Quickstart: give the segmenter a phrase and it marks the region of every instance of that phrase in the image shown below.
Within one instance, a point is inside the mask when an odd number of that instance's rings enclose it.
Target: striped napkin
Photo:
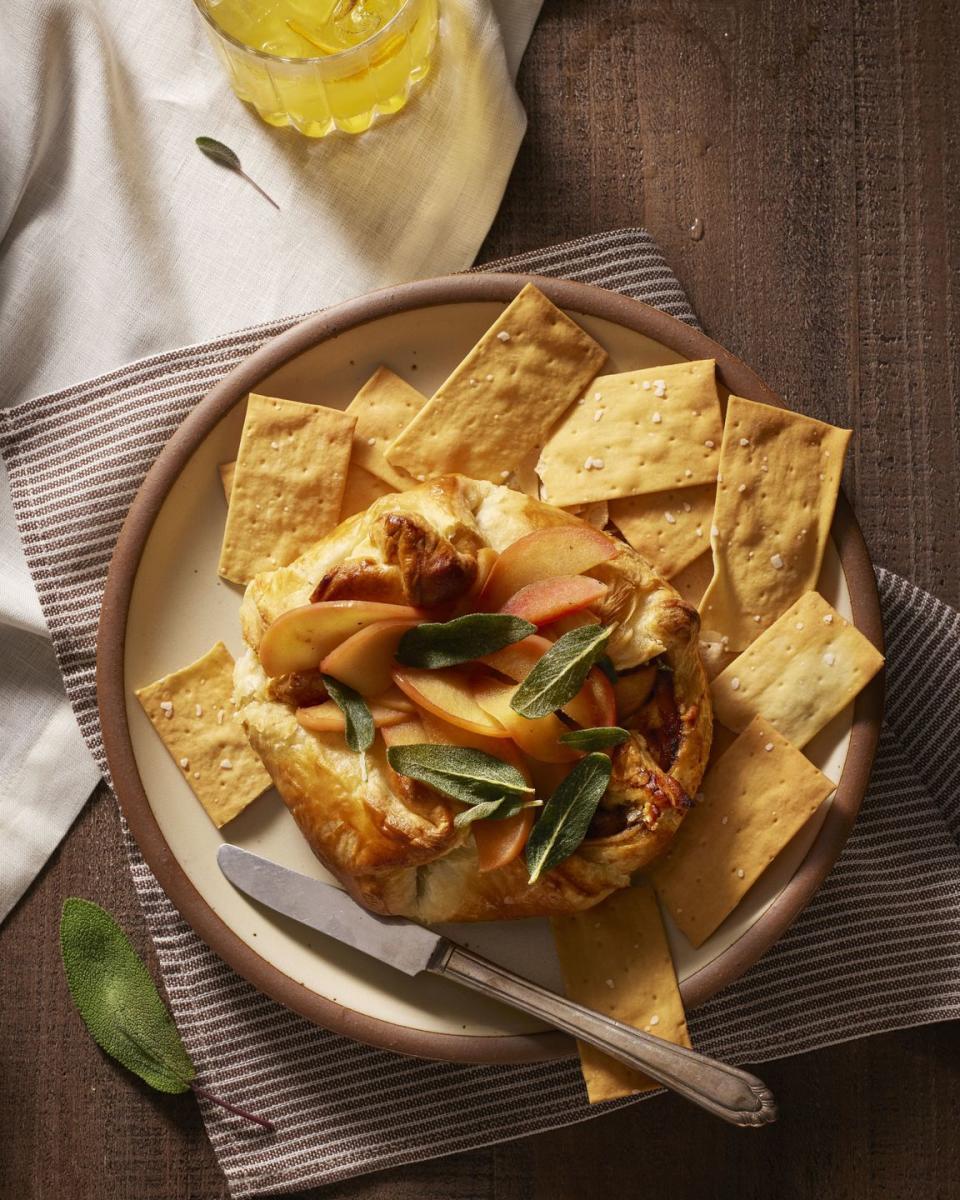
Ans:
[[[746,976],[690,1016],[690,1031],[697,1048],[729,1061],[759,1062],[874,1033],[957,1017],[960,1011],[960,753],[951,717],[960,689],[960,614],[882,569],[878,574],[888,642],[888,694],[891,699],[870,790],[844,853],[813,901],[780,942]],[[199,1071],[200,1083],[275,1122],[273,1136],[201,1101],[207,1130],[234,1197],[299,1190],[399,1164],[461,1151],[583,1120],[598,1113],[587,1105],[576,1060],[494,1067],[429,1062],[392,1055],[316,1028],[259,994],[214,956],[179,917],[143,861],[130,835],[124,845],[179,1030]],[[106,568],[126,509],[160,448],[208,388],[264,341],[294,323],[288,319],[147,360],[0,414],[0,447],[8,465],[20,531],[66,684],[84,735],[105,771],[94,697],[95,632]],[[613,287],[696,323],[685,298],[648,233],[626,229],[496,263],[496,268],[558,275]],[[601,1106],[599,1111],[639,1101],[631,1098]],[[782,1097],[785,1108],[805,1097]]]

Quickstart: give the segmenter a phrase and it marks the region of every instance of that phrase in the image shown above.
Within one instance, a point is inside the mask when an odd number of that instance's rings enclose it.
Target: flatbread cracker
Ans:
[[[388,463],[384,453],[387,446],[408,425],[427,402],[427,398],[415,388],[386,367],[380,366],[374,374],[363,386],[345,410],[348,415],[356,420],[352,462],[388,483],[392,491],[408,490],[417,482],[411,476]]]
[[[582,400],[572,407],[550,437],[541,454],[538,470],[549,503],[566,506],[708,484],[716,480],[720,453],[722,421],[715,380],[715,364],[712,359],[657,367],[596,378]]]
[[[804,755],[767,722],[758,716],[706,773],[695,808],[688,814],[664,857],[650,871],[651,881],[676,923],[694,947],[700,947],[730,913],[773,860],[836,787]]]
[[[228,504],[229,503],[236,467],[236,461],[220,463],[218,469],[225,498]]]
[[[883,656],[858,629],[847,621],[817,593],[809,591],[714,679],[711,688],[716,718],[735,732],[741,731],[759,714],[799,749],[803,747],[864,688],[883,666]]]
[[[397,490],[376,475],[351,462],[348,468],[346,482],[340,512],[340,521],[365,510],[376,500],[385,495],[393,493]]]
[[[136,691],[137,698],[183,776],[217,828],[231,821],[271,785],[271,778],[247,740],[233,703],[233,657],[221,641],[198,660]]]
[[[530,451],[543,444],[553,424],[588,385],[606,360],[606,351],[532,285],[526,286],[385,452],[388,464],[419,479],[453,471],[503,484]]]
[[[568,998],[675,1044],[691,1046],[674,968],[656,896],[647,883],[615,892],[599,905],[581,913],[553,919],[552,926]],[[578,1042],[583,1075],[591,1104],[658,1088],[659,1084],[584,1043]]]
[[[716,490],[714,482],[697,486],[616,499],[610,502],[610,519],[634,549],[651,563],[663,578],[670,579],[709,549]]]
[[[708,550],[686,566],[669,581],[686,602],[698,608],[702,598],[713,576],[713,564],[712,557]]]
[[[700,607],[705,632],[727,636],[730,649],[743,650],[802,594],[815,587],[837,499],[849,431],[782,409],[731,396],[728,403],[720,460],[720,472],[712,532],[714,576]]]
[[[243,428],[217,573],[233,582],[246,583],[257,573],[286,565],[338,524],[354,428],[354,419],[339,411],[320,406],[250,394]]]

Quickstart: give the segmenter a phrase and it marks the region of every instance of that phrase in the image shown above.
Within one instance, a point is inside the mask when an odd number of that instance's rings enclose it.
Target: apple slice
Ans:
[[[412,719],[418,716],[417,708],[410,699],[396,687],[391,680],[390,684],[384,692],[372,698],[371,703],[410,714]]]
[[[574,629],[589,625],[600,625],[600,617],[590,609],[585,609],[580,611],[564,616],[552,622],[544,631],[546,635],[553,639],[557,639],[564,634]]]
[[[517,616],[539,626],[547,625],[561,618],[588,608],[602,600],[608,590],[607,586],[599,581],[583,575],[562,575],[538,580],[525,586],[507,600],[500,608],[501,613]]]
[[[418,716],[408,716],[406,721],[395,725],[381,727],[382,736],[387,747],[395,745],[422,744],[431,740],[427,735],[423,726]]]
[[[582,688],[573,699],[563,708],[563,712],[584,728],[616,726],[617,722],[617,705],[613,686],[605,674],[597,668],[592,668]]]
[[[343,712],[331,701],[325,701],[320,704],[296,710],[296,719],[302,727],[314,732],[343,732],[345,728],[345,720]],[[377,705],[371,705],[370,709],[376,728],[380,728],[402,724],[410,721],[409,714]]]
[[[455,667],[431,670],[403,667],[395,667],[393,674],[394,682],[416,705],[444,721],[472,732],[499,739],[510,738],[510,733],[482,708],[474,698],[469,674]]]
[[[316,668],[336,646],[361,629],[372,624],[389,620],[417,621],[424,617],[416,608],[374,601],[346,600],[319,602],[289,610],[272,622],[261,639],[259,655],[264,671],[271,677]]]
[[[479,872],[484,873],[506,866],[522,853],[535,820],[535,809],[526,808],[513,816],[504,819],[475,821],[471,828],[476,847]]]
[[[556,525],[536,530],[508,546],[499,556],[487,579],[478,601],[478,608],[487,611],[495,611],[520,589],[533,582],[558,576],[578,575],[619,554],[619,545],[614,539],[586,525]]]
[[[392,671],[395,666],[394,657],[399,642],[404,633],[419,623],[413,620],[388,620],[376,622],[361,629],[336,646],[320,663],[321,671],[346,684],[364,696],[379,696],[393,685]]]
[[[616,704],[612,687],[606,676],[597,668],[592,668],[580,692],[561,710],[580,725],[587,727],[600,725],[607,726],[616,724]],[[479,660],[518,683],[523,681],[543,654],[553,646],[553,642],[539,635],[532,635]]]
[[[498,681],[488,676],[479,676],[474,681],[474,694],[476,701],[486,712],[508,731],[509,735],[523,751],[533,758],[546,762],[571,762],[581,757],[577,751],[560,743],[559,736],[567,730],[564,724],[553,714],[533,719],[524,718],[510,707],[510,701],[516,689],[516,685]]]

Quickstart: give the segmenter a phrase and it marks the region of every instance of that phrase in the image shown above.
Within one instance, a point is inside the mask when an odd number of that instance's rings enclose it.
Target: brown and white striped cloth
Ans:
[[[725,1060],[759,1062],[874,1033],[960,1016],[960,745],[952,719],[960,693],[960,615],[893,574],[878,572],[887,635],[889,708],[871,786],[856,827],[836,867],[804,914],[754,969],[690,1017],[694,1045]],[[256,992],[213,955],[176,913],[126,834],[127,855],[179,1030],[206,1086],[275,1122],[272,1136],[204,1103],[207,1130],[234,1197],[292,1191],[576,1122],[597,1114],[587,1106],[576,1060],[492,1067],[437,1063],[396,1056],[318,1029]],[[0,447],[7,462],[20,532],[73,706],[87,741],[104,766],[93,691],[95,631],[107,565],[126,510],[158,451],[203,394],[244,357],[294,322],[285,319],[202,345],[149,358],[91,381],[0,413]],[[552,274],[612,287],[696,323],[681,289],[647,232],[629,229],[584,239],[496,264],[500,268]]]

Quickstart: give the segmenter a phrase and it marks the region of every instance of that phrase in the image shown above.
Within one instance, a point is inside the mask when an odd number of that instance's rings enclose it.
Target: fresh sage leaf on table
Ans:
[[[602,753],[593,753],[577,762],[547,802],[527,841],[525,855],[531,884],[535,883],[542,873],[554,867],[574,853],[585,837],[594,814],[609,782],[612,766],[610,759]]]
[[[581,688],[590,670],[602,655],[613,629],[590,625],[576,628],[561,636],[539,660],[529,674],[518,687],[510,702],[511,707],[522,716],[533,719],[545,716],[567,704]]]
[[[272,205],[279,211],[279,206],[273,198],[243,170],[239,157],[230,147],[210,137],[200,136],[195,139],[196,144],[203,154],[214,161],[238,174],[252,186]]]
[[[593,727],[573,730],[560,735],[559,741],[575,749],[585,751],[597,751],[617,746],[628,740],[630,736],[629,731],[621,727]]]
[[[361,754],[372,746],[375,736],[375,725],[371,710],[361,695],[349,686],[324,673],[322,679],[330,698],[344,714],[345,728],[345,740],[349,748]]]
[[[61,953],[70,994],[93,1039],[108,1054],[159,1092],[180,1093],[190,1090],[263,1127],[273,1129],[273,1124],[214,1096],[195,1083],[196,1071],[166,1007],[145,965],[114,918],[96,903],[72,896],[64,901],[60,929]]]
[[[462,616],[446,622],[421,624],[407,631],[400,640],[396,653],[397,660],[407,666],[435,669],[464,663],[498,651],[536,632],[536,626],[521,618],[504,614],[475,613]]]
[[[534,792],[518,769],[494,756],[473,748],[424,743],[389,747],[386,759],[395,771],[433,787],[451,798],[470,805],[493,801],[499,802],[507,798],[522,799]]]
[[[482,801],[456,815],[454,822],[455,827],[460,828],[482,819],[501,820],[515,816],[525,808],[536,806],[540,802],[530,801],[525,803],[518,798],[508,796],[497,800]]]

